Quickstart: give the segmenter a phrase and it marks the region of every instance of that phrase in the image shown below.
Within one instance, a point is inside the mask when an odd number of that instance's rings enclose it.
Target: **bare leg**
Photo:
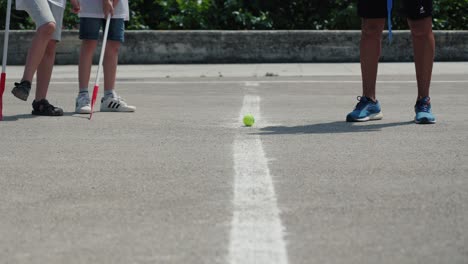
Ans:
[[[31,82],[38,68],[42,61],[44,54],[53,34],[55,30],[55,23],[49,22],[39,27],[36,32],[33,38],[30,48],[28,52],[27,58],[22,80],[26,80]]]
[[[435,53],[435,41],[434,36],[432,30],[432,19],[433,18],[429,17],[424,19],[418,20],[408,20],[412,35],[417,80],[418,86],[418,100],[429,95],[430,86],[432,75],[433,64]]]
[[[113,41],[109,40],[107,43],[105,52],[103,65],[104,67],[104,90],[107,91],[111,90],[115,88],[116,76],[117,67],[118,61],[118,55],[121,44],[119,41]]]
[[[56,46],[56,40],[49,40],[48,44],[41,62],[37,70],[37,84],[35,100],[39,101],[46,98],[52,73],[53,67],[55,62]]]
[[[92,64],[93,58],[94,53],[97,46],[98,41],[96,40],[83,40],[82,43],[80,52],[79,67],[79,88],[84,88],[88,87],[90,78]]]
[[[106,50],[104,56],[104,88],[105,92],[109,93],[112,89],[115,89],[116,75],[117,68],[118,62],[118,55],[121,44],[119,41],[108,41],[107,43]],[[101,111],[124,112],[134,112],[137,107],[128,105],[125,101],[120,98],[112,98],[105,96],[108,103],[103,105],[101,103]]]
[[[385,24],[385,19],[362,19],[362,30],[360,48],[360,57],[362,78],[363,88],[363,95],[370,98],[374,100],[376,99],[376,82],[377,78],[378,64],[381,52],[381,37]]]

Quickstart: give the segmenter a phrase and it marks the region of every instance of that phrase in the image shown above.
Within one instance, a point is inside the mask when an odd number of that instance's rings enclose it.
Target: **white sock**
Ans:
[[[114,98],[118,96],[117,95],[115,91],[115,89],[111,89],[113,90],[105,90],[104,92],[104,96],[105,98],[110,97]]]
[[[77,95],[81,96],[84,96],[89,97],[89,95],[88,88],[80,88],[79,94]]]

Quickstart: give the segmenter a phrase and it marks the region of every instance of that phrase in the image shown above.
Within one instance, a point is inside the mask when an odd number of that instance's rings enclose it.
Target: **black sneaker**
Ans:
[[[63,110],[50,104],[46,99],[42,99],[42,100],[36,102],[35,99],[32,104],[33,108],[32,114],[34,115],[49,116],[62,116],[63,114]]]
[[[29,93],[31,89],[31,82],[26,80],[24,80],[19,83],[15,83],[15,86],[12,90],[12,94],[16,97],[24,101],[26,101],[29,95]]]

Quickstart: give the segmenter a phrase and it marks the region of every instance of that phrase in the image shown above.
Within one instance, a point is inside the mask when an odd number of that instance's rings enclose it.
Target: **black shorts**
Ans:
[[[432,16],[433,6],[433,0],[393,0],[393,10],[400,14],[400,11],[410,19],[420,19]],[[387,0],[358,0],[358,15],[363,18],[387,18]]]

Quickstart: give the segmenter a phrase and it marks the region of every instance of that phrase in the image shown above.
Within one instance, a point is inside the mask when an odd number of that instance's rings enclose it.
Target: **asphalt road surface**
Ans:
[[[359,64],[207,65],[167,65],[123,66],[119,68],[117,92],[138,109],[136,113],[95,113],[91,121],[84,115],[73,114],[76,91],[76,66],[57,66],[49,90],[49,102],[65,108],[65,117],[34,117],[30,115],[32,101],[22,102],[12,96],[8,86],[4,96],[4,120],[0,125],[0,263],[228,263],[257,264],[364,263],[468,263],[468,63],[438,63],[435,67],[431,94],[434,112],[439,122],[435,125],[417,125],[413,123],[416,88],[413,64],[381,64],[378,91],[384,114],[384,120],[357,124],[344,122],[346,114],[352,110],[360,93]],[[22,67],[8,67],[8,85],[20,78]],[[241,117],[248,113],[254,114],[257,123],[251,128],[242,126]]]

